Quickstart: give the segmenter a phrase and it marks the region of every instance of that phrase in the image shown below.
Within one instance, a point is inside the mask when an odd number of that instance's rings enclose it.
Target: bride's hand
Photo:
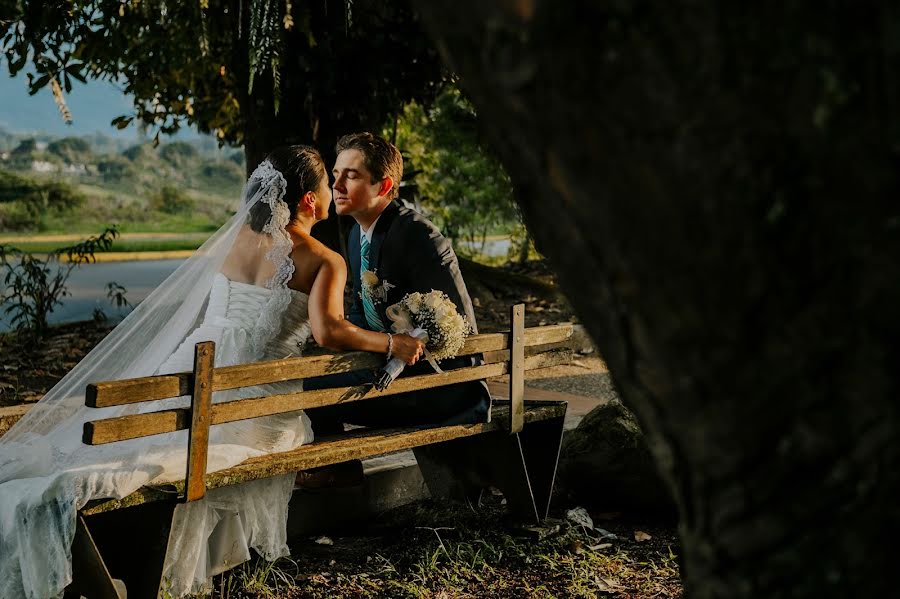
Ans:
[[[409,365],[414,365],[424,351],[424,344],[418,339],[405,334],[393,334],[392,356],[397,358]]]

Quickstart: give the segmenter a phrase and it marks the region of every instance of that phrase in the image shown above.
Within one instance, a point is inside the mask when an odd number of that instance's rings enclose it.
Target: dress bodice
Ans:
[[[256,327],[261,312],[265,307],[272,293],[269,289],[255,285],[233,281],[219,272],[214,279],[203,324],[246,330],[249,334]],[[300,355],[311,333],[308,316],[309,295],[295,290],[291,290],[291,302],[281,317],[281,321],[272,338],[267,341],[262,359],[274,359]]]

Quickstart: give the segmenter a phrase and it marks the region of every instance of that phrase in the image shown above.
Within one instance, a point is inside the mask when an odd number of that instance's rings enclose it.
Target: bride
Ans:
[[[318,151],[304,145],[277,148],[256,169],[248,180],[238,212],[188,259],[0,439],[0,597],[57,597],[71,580],[71,549],[78,509],[93,499],[122,497],[147,484],[159,484],[185,477],[186,431],[100,446],[84,446],[80,440],[84,422],[148,410],[145,404],[98,409],[84,408],[84,391],[86,383],[192,370],[194,343],[209,340],[216,342],[216,367],[299,355],[310,335],[320,344],[331,348],[386,352],[413,365],[422,353],[422,342],[405,335],[391,335],[360,329],[344,319],[343,302],[346,273],[343,258],[310,236],[312,224],[327,217],[332,195],[326,170]],[[251,547],[269,561],[288,553],[286,537],[287,504],[293,487],[293,474],[210,491],[204,499],[176,506],[163,577],[172,596],[204,590],[212,576],[248,559]],[[211,429],[207,471],[224,469],[257,455],[288,450],[313,440],[309,420],[302,411],[219,425]],[[300,388],[300,380],[214,393],[214,403]],[[172,398],[153,410],[187,405],[187,398]]]

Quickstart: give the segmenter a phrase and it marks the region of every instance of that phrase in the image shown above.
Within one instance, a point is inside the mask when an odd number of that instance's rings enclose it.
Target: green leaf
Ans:
[[[133,121],[134,117],[120,116],[115,118],[111,121],[111,125],[115,126],[119,130],[123,129],[129,126],[132,121]]]
[[[31,84],[31,89],[29,90],[29,94],[32,95],[36,94],[40,89],[46,86],[49,82],[51,78],[51,74],[45,74],[39,78]]]

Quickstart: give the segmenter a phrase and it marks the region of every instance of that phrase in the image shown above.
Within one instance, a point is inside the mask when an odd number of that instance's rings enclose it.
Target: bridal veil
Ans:
[[[273,334],[292,299],[287,284],[295,270],[290,257],[292,243],[284,229],[291,215],[284,199],[287,187],[285,177],[268,160],[259,165],[247,182],[237,212],[36,404],[0,440],[0,597],[44,598],[58,596],[71,578],[71,549],[77,513],[89,500],[107,497],[120,498],[147,484],[183,478],[186,459],[186,431],[100,446],[86,446],[80,442],[85,421],[141,412],[143,404],[97,409],[84,407],[84,394],[87,383],[155,375],[178,347],[203,320],[213,284],[248,217],[269,214],[258,238],[268,249],[258,267],[274,274],[268,282],[269,295],[250,336],[250,356],[261,356],[260,349]],[[169,553],[181,557],[165,565],[173,596],[200,590],[209,572],[203,546],[217,522],[216,497],[212,492],[206,500],[178,506]],[[285,554],[284,525],[292,481],[283,477],[240,486],[238,503],[257,513],[243,514],[245,524],[252,519],[253,547],[269,560]],[[227,468],[267,449],[230,442],[210,447],[209,471]],[[257,502],[275,494],[281,509],[256,509]],[[170,405],[185,405],[185,398],[175,398]],[[233,495],[224,504],[235,506]]]

